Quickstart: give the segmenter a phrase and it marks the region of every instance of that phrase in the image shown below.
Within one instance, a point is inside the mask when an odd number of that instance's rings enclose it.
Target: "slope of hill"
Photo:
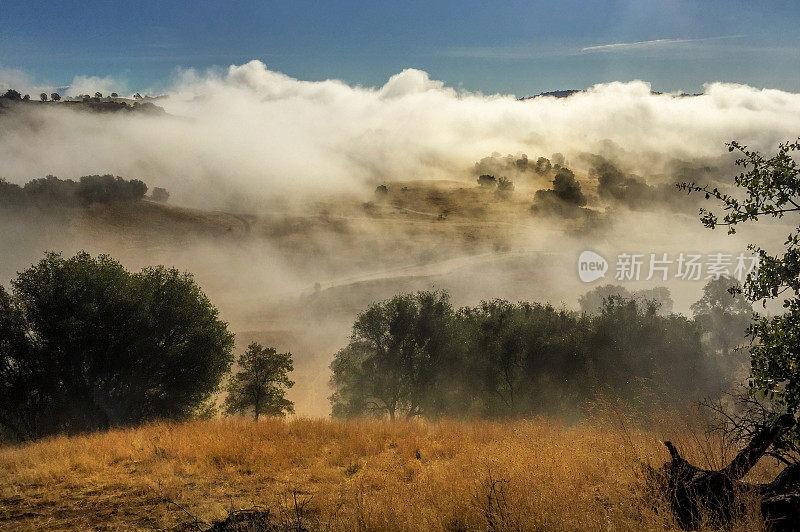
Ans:
[[[74,110],[106,113],[129,112],[159,115],[167,114],[163,108],[148,100],[133,100],[122,98],[113,98],[109,97],[99,98],[94,97],[80,100],[76,100],[42,101],[37,99],[21,100],[0,95],[0,113],[12,111],[24,111],[28,109],[53,109],[57,108]]]
[[[551,421],[465,422],[445,421],[437,423],[360,421],[348,422],[302,419],[288,421],[268,419],[258,423],[242,419],[154,425],[75,437],[59,437],[24,446],[0,448],[0,529],[17,531],[50,529],[151,530],[155,529],[204,530],[234,510],[259,506],[280,530],[651,530],[674,530],[676,525],[660,497],[646,489],[642,463],[660,466],[668,455],[658,439],[666,435],[680,446],[689,461],[713,468],[727,450],[718,440],[705,441],[683,425],[666,426],[659,432],[627,430],[618,413],[611,421],[568,427]],[[759,509],[754,503],[731,530],[757,529]],[[751,474],[754,480],[771,478],[776,465],[766,463]]]

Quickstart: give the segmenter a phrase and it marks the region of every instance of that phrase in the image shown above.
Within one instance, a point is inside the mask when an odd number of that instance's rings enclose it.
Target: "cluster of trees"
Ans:
[[[574,174],[569,168],[556,165],[551,189],[539,189],[534,196],[534,202],[531,208],[532,213],[555,214],[566,217],[574,217],[584,212],[588,200]]]
[[[51,174],[43,178],[34,179],[22,186],[0,179],[0,204],[11,205],[63,206],[70,207],[86,206],[92,203],[108,203],[116,201],[137,201],[144,197],[148,188],[143,181],[135,179],[128,180],[118,176],[106,175],[96,175],[82,176],[76,181],[69,179],[61,179]],[[156,187],[153,191],[153,200],[165,202],[170,196],[165,189]]]
[[[506,197],[515,189],[513,182],[505,176],[501,176],[496,179],[494,175],[488,174],[481,174],[477,180],[478,184],[483,188],[492,189],[496,189],[497,194],[502,197]]]
[[[127,180],[118,176],[107,175],[82,176],[79,180],[76,195],[79,201],[84,205],[95,203],[109,203],[113,201],[134,201],[142,199],[146,193],[148,187],[143,181],[135,179]]]
[[[50,94],[50,100],[54,101],[56,102],[61,100],[61,96],[56,92],[54,92]],[[41,93],[40,96],[40,100],[44,102],[48,101],[48,97],[47,93]]]
[[[543,414],[575,416],[599,393],[609,392],[635,406],[643,393],[652,393],[667,405],[698,399],[724,382],[717,356],[704,347],[702,326],[698,321],[675,314],[660,312],[656,300],[638,300],[615,295],[606,298],[598,313],[579,313],[535,303],[495,300],[460,309],[453,309],[446,292],[422,292],[397,296],[370,306],[356,318],[349,344],[337,353],[331,366],[333,393],[331,400],[334,417],[374,416],[388,418],[422,416],[494,417]]]
[[[730,375],[737,371],[747,360],[747,353],[744,347],[747,342],[746,333],[753,315],[752,304],[743,296],[741,284],[735,279],[722,276],[708,282],[703,288],[702,297],[689,307],[694,319],[703,331],[703,344],[712,357],[721,373]],[[579,305],[582,312],[592,315],[600,314],[607,300],[612,297],[634,300],[642,306],[651,300],[658,305],[658,312],[665,316],[671,313],[674,303],[669,290],[665,287],[637,290],[632,292],[619,285],[608,284],[595,288],[579,298]]]
[[[533,214],[555,215],[568,218],[585,217],[593,218],[594,211],[587,207],[589,200],[572,170],[566,166],[565,156],[559,153],[554,153],[551,158],[539,157],[534,163],[525,154],[501,156],[496,153],[489,157],[485,157],[475,164],[474,172],[477,176],[477,182],[482,188],[495,189],[499,197],[507,197],[515,187],[508,175],[526,179],[536,175],[536,182],[542,177],[552,177],[552,187],[548,189],[540,189],[535,194],[531,210]]]
[[[83,101],[92,101],[90,100],[98,101],[103,98],[103,94],[98,91],[93,96],[89,94],[82,94],[77,96],[76,98]],[[118,98],[119,96],[117,92],[112,92],[107,98]]]
[[[671,294],[668,288],[664,287],[658,287],[650,289],[641,289],[632,292],[620,285],[607,284],[599,286],[583,295],[578,300],[579,306],[581,311],[588,314],[599,314],[602,310],[606,300],[610,297],[615,296],[625,299],[633,299],[643,304],[648,301],[655,301],[658,305],[658,311],[663,314],[668,314],[672,312],[674,304]],[[728,285],[729,280],[720,278],[722,284]]]
[[[28,94],[23,95],[17,91],[13,89],[8,89],[0,98],[12,101],[30,101],[30,95]]]
[[[13,89],[9,89],[0,96],[0,98],[3,98],[14,101],[30,101],[30,95],[28,94],[22,95],[17,91]],[[52,101],[61,101],[61,96],[56,92],[52,92],[49,97]],[[40,95],[40,100],[44,102],[48,100],[48,95],[47,93],[43,92]]]
[[[157,419],[182,420],[214,411],[214,396],[232,366],[234,338],[212,304],[188,273],[160,266],[133,273],[108,256],[92,257],[83,251],[68,259],[50,252],[41,261],[22,272],[12,281],[10,292],[0,285],[0,438],[23,440],[59,433],[70,433],[136,424]],[[285,390],[293,384],[286,375],[292,370],[291,356],[253,343],[239,361],[239,371],[228,380],[226,412],[278,415],[292,411],[292,403],[284,398]]]
[[[30,101],[30,95],[28,94],[23,95],[14,89],[9,89],[0,96],[0,98],[3,98],[14,101]],[[100,101],[104,96],[101,91],[96,91],[93,96],[90,94],[80,94],[74,98],[81,101]],[[56,92],[49,93],[49,99],[56,102],[61,100],[61,95]],[[42,92],[39,96],[40,101],[44,102],[48,101],[48,93]],[[112,92],[106,97],[114,99],[119,98],[119,94],[115,92]],[[135,93],[134,99],[142,99],[142,97],[139,93]]]
[[[96,112],[142,112],[152,114],[165,114],[164,110],[151,102],[142,101],[146,98],[137,93],[132,96],[135,101],[132,105],[118,99],[119,95],[115,91],[106,97],[99,91],[94,94],[81,94],[77,96],[66,98],[72,102],[82,102],[81,109]],[[9,89],[4,93],[0,93],[0,107],[4,106],[6,102],[28,102],[32,99],[29,94],[21,94],[13,89]],[[49,95],[49,99],[55,102],[60,101],[62,97],[58,93],[54,92]],[[48,102],[48,94],[43,92],[38,96],[41,102]]]
[[[545,157],[540,157],[535,161],[529,160],[527,155],[523,153],[519,153],[516,155],[509,154],[502,157],[500,153],[495,153],[490,156],[483,158],[474,165],[473,173],[478,176],[485,175],[489,175],[493,176],[500,175],[512,176],[521,179],[527,177],[534,173],[540,176],[548,175],[552,169],[557,170],[564,165],[565,160],[563,154],[557,153],[552,155],[552,161]]]
[[[14,89],[9,89],[0,96],[0,98],[3,98],[14,101],[30,101],[30,95],[26,94],[23,95]],[[93,99],[98,102],[104,95],[98,91],[92,96],[88,94],[82,94],[77,96],[77,99],[83,101],[89,101]],[[61,101],[61,96],[56,92],[52,92],[49,96],[50,100],[55,101]],[[45,91],[39,94],[40,101],[44,102],[48,101],[48,95]],[[113,92],[108,96],[111,98],[118,98],[119,96],[117,92]],[[136,99],[141,99],[142,97],[138,93],[133,97]]]

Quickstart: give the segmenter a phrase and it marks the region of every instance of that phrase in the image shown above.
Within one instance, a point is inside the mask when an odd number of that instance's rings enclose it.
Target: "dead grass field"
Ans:
[[[669,530],[675,527],[659,498],[647,494],[641,464],[660,466],[668,456],[659,438],[671,437],[694,464],[716,467],[731,454],[720,442],[684,428],[681,435],[630,429],[620,421],[567,426],[551,421],[393,423],[376,421],[268,420],[257,423],[239,418],[177,424],[157,423],[138,428],[76,437],[60,437],[27,445],[0,447],[0,530],[138,530],[187,529],[194,520],[177,505],[206,523],[225,518],[229,510],[261,506],[269,508],[275,520],[290,530],[300,521],[309,530]],[[762,464],[750,477],[756,481],[774,475],[774,465]],[[735,527],[741,530],[758,529],[753,516]]]

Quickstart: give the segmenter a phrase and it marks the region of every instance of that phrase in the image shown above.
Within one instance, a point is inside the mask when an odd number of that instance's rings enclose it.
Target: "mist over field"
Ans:
[[[109,253],[131,268],[163,263],[191,271],[237,334],[240,346],[255,338],[295,353],[297,386],[290,393],[299,414],[328,414],[328,365],[334,352],[346,343],[355,315],[371,302],[402,292],[435,288],[448,290],[457,305],[473,305],[484,299],[535,300],[575,309],[580,295],[597,285],[614,281],[614,261],[619,253],[742,253],[750,240],[779,245],[788,229],[775,223],[757,233],[746,229],[733,238],[703,229],[697,221],[698,198],[681,195],[673,185],[684,180],[727,186],[737,171],[724,143],[734,140],[766,152],[795,134],[800,118],[800,94],[725,83],[708,83],[702,95],[656,94],[642,81],[599,84],[566,98],[482,94],[454,89],[416,69],[403,70],[379,87],[364,87],[335,80],[311,82],[291,78],[256,61],[218,71],[179,70],[160,99],[153,101],[167,113],[90,113],[59,106],[0,114],[0,175],[18,184],[50,174],[65,178],[111,173],[170,190],[170,204],[183,211],[106,212],[96,206],[81,214],[24,217],[3,214],[5,230],[0,237],[0,274],[4,282],[47,250]],[[629,289],[669,286],[677,311],[688,313],[689,305],[699,298],[704,281],[670,279],[622,283]],[[601,253],[611,264],[605,280],[585,285],[577,277],[577,257],[585,248]],[[515,189],[504,196],[478,188],[477,179],[483,173],[511,179]],[[540,156],[571,170],[575,177],[566,180],[571,196],[553,184],[555,170],[537,171]],[[70,91],[90,90],[91,79],[82,79]],[[375,187],[386,184],[388,198],[376,200]],[[104,79],[100,85],[113,89],[113,80]]]
[[[32,1],[0,4],[0,530],[367,531],[384,532],[666,530],[800,531],[800,33],[800,12],[784,0],[748,3],[696,1],[361,2]]]

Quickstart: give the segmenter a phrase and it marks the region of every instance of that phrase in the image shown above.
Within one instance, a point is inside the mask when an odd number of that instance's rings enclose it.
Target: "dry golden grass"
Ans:
[[[659,500],[647,494],[641,464],[660,466],[668,456],[658,438],[671,437],[697,466],[717,466],[726,458],[724,446],[682,428],[682,438],[661,430],[647,431],[628,429],[620,422],[594,422],[570,427],[550,420],[492,422],[393,423],[376,421],[268,420],[257,423],[240,418],[179,424],[157,423],[138,428],[76,437],[60,437],[26,445],[0,447],[0,529],[11,530],[135,530],[174,529],[192,520],[170,500],[207,522],[224,518],[229,510],[259,506],[268,507],[280,522],[296,522],[299,506],[303,524],[312,529],[335,530],[663,530],[675,527]],[[742,530],[754,530],[757,520],[751,516],[735,527]],[[767,478],[775,472],[767,464],[751,476]]]

